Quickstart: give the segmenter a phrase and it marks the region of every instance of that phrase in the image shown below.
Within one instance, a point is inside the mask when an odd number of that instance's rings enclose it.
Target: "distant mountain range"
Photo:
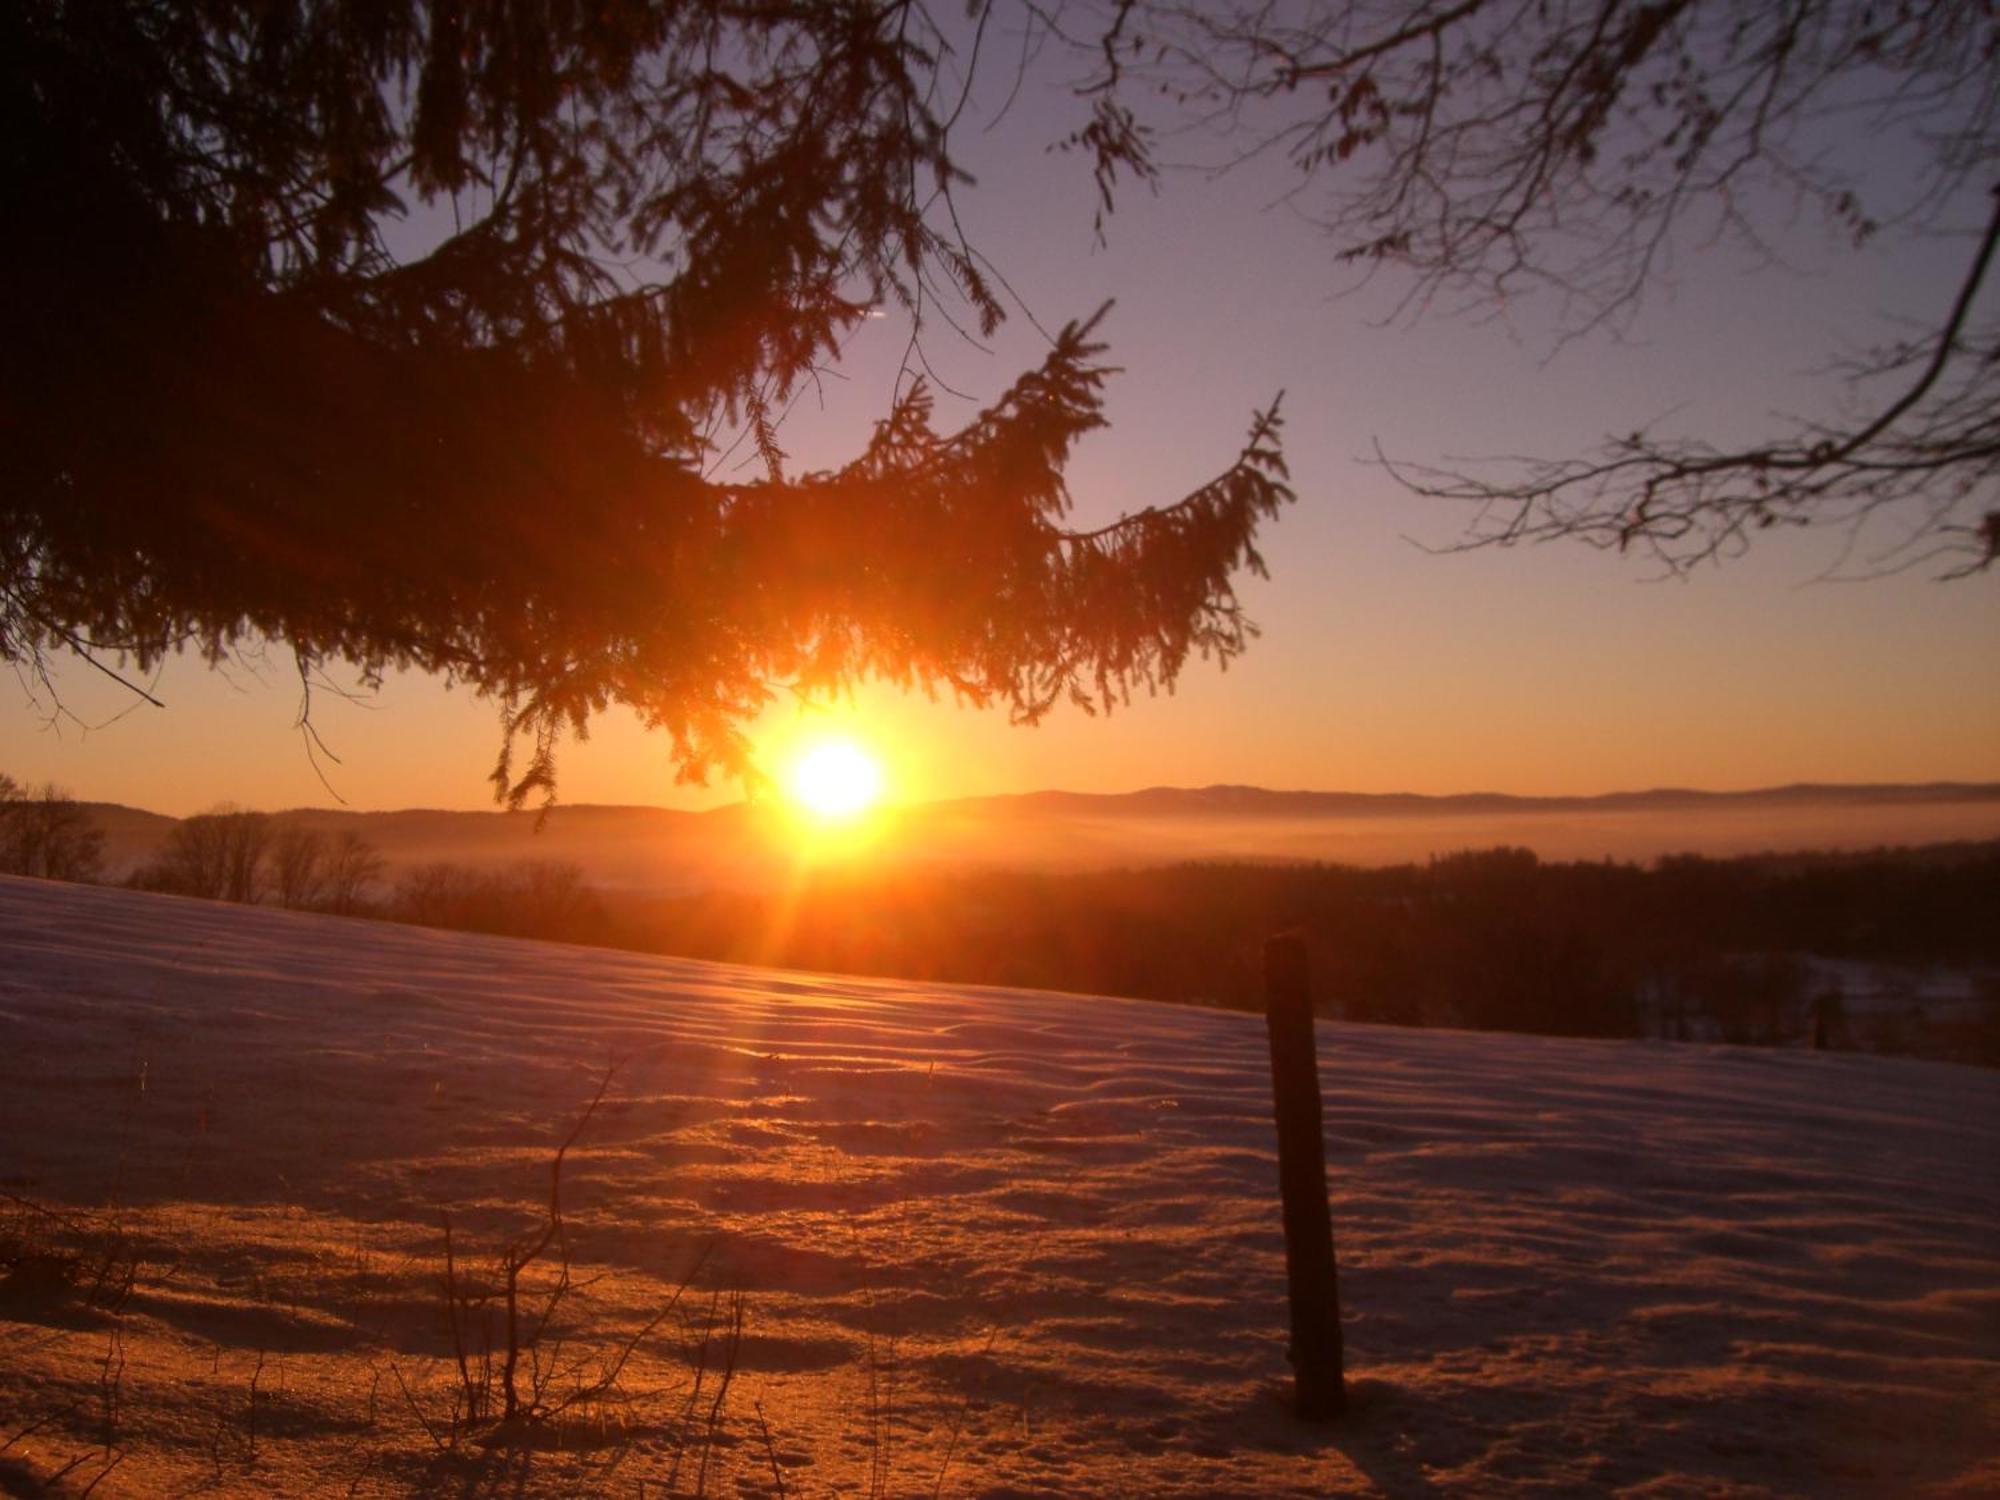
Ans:
[[[934,805],[954,809],[1011,809],[1072,815],[1314,818],[1584,812],[1876,806],[2000,802],[1999,783],[1846,784],[1801,784],[1727,792],[1671,788],[1581,796],[1524,796],[1492,792],[1441,795],[1273,790],[1254,786],[1222,784],[1199,788],[1155,787],[1127,793],[1107,794],[1046,791],[958,800]]]
[[[1502,844],[1531,848],[1546,858],[1646,860],[1677,851],[1713,854],[1909,845],[2000,838],[2000,783],[1935,783],[1918,785],[1796,785],[1736,792],[1660,789],[1593,796],[1533,797],[1484,792],[1442,796],[1275,790],[1249,786],[1161,787],[1111,794],[1048,791],[917,804],[888,811],[865,844],[869,858],[919,864],[1099,867],[1205,860],[1330,861],[1376,866]],[[716,885],[762,886],[795,873],[802,858],[839,860],[823,850],[808,857],[784,816],[740,803],[703,812],[618,805],[557,806],[544,821],[534,812],[411,810],[377,812],[301,809],[282,816],[334,835],[351,830],[372,842],[395,869],[435,861],[488,865],[532,859],[574,862],[600,885],[669,893]],[[107,836],[107,873],[118,878],[153,857],[177,820],[116,804],[91,805]]]
[[[1727,808],[1892,806],[2000,802],[2000,783],[1935,782],[1931,783],[1803,783],[1736,791],[1664,788],[1585,795],[1535,796],[1490,792],[1439,794],[1280,790],[1237,783],[1192,788],[1155,786],[1119,794],[1050,790],[950,799],[908,805],[904,813],[1159,817],[1370,817],[1494,813],[1707,810]],[[540,816],[536,811],[409,809],[359,812],[333,809],[302,809],[283,813],[333,828],[349,826],[427,832],[450,825],[465,831],[482,824],[513,826]],[[748,805],[740,803],[699,812],[635,804],[559,804],[549,816],[566,823],[671,825],[696,820],[734,820],[744,817]],[[134,831],[163,830],[178,819],[119,803],[86,803],[105,823]]]

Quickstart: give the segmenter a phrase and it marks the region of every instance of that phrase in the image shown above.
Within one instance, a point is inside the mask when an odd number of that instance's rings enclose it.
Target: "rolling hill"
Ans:
[[[1283,1278],[1262,1022],[1250,1016],[1089,997],[844,979],[428,931],[85,887],[0,879],[0,1485],[97,1494],[624,1494],[1966,1496],[1999,1490],[2000,1074],[1857,1055],[1426,1032],[1323,1023],[1319,1035],[1354,1408],[1339,1426],[1302,1429],[1286,1411]],[[547,1226],[552,1161],[574,1129],[559,1182],[567,1293],[531,1358],[551,1414],[531,1443],[466,1414],[466,1388],[488,1389],[505,1254]],[[531,1318],[555,1263],[527,1275]]]
[[[1049,792],[916,804],[887,812],[862,847],[870,861],[1074,869],[1160,864],[1199,859],[1319,860],[1378,866],[1503,844],[1530,848],[1549,859],[1649,859],[1677,851],[1729,855],[1774,850],[1875,847],[2000,838],[2000,783],[1912,786],[1796,786],[1741,792],[1661,790],[1590,797],[1428,796],[1268,790],[1254,787],[1156,788],[1124,794]],[[378,847],[394,868],[442,860],[485,866],[536,858],[573,862],[601,887],[675,894],[716,886],[766,887],[785,880],[798,858],[796,833],[779,813],[739,804],[703,813],[633,806],[558,806],[544,819],[533,812],[299,810],[285,815],[331,833],[354,831]],[[91,804],[107,834],[107,871],[120,879],[155,853],[175,820],[111,804]]]

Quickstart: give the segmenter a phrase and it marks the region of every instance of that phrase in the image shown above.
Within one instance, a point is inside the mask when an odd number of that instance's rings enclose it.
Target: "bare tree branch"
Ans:
[[[1095,111],[1135,109],[1141,96],[1221,149],[1205,163],[1220,171],[1280,153],[1295,174],[1286,202],[1329,234],[1337,262],[1401,276],[1397,319],[1443,310],[1493,315],[1536,293],[1553,304],[1558,343],[1627,328],[1677,253],[1733,241],[1778,268],[1773,233],[1799,205],[1817,208],[1835,237],[1857,247],[1883,234],[1934,236],[2000,162],[2000,21],[1991,7],[1932,0],[1885,6],[1862,0],[1321,0],[1200,4],[1098,5],[1100,32],[1123,50],[1075,48],[1085,67],[1075,86]],[[1897,536],[1876,565],[1943,562],[1946,577],[1987,569],[2000,553],[2000,492],[1995,492],[2000,328],[1978,321],[1997,220],[1988,224],[1956,295],[1927,338],[1878,350],[1846,374],[1850,404],[1884,378],[1904,381],[1900,396],[1865,413],[1741,447],[1628,433],[1591,457],[1532,460],[1515,479],[1392,463],[1411,489],[1481,506],[1466,546],[1573,537],[1601,546],[1649,548],[1672,570],[1737,552],[1764,527],[1839,525]],[[1113,171],[1153,172],[1159,131],[1136,113],[1122,133],[1089,136],[1103,188]],[[1894,184],[1867,183],[1853,161],[1862,134],[1893,139],[1917,167]]]

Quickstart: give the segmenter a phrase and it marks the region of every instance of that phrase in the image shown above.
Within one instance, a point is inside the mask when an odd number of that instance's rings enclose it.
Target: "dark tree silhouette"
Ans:
[[[367,898],[365,893],[384,875],[385,863],[373,845],[356,833],[348,831],[340,834],[326,851],[322,868],[325,876],[322,898],[324,908],[337,914],[351,914],[361,910]]]
[[[89,811],[53,783],[24,788],[5,773],[0,773],[0,873],[82,882],[95,881],[102,869],[105,835]]]
[[[1588,456],[1527,461],[1506,475],[1391,466],[1415,490],[1477,503],[1472,546],[1569,536],[1606,547],[1647,549],[1675,570],[1738,552],[1763,527],[1881,525],[1879,567],[1930,564],[1949,577],[1989,568],[2000,553],[2000,332],[1987,290],[2000,212],[1964,206],[2000,180],[2000,13],[1958,0],[1306,0],[1293,4],[1107,0],[1048,18],[1092,62],[1080,86],[1094,113],[1071,143],[1093,156],[1107,197],[1120,172],[1156,177],[1155,100],[1220,132],[1225,164],[1277,154],[1298,171],[1290,206],[1324,225],[1344,263],[1410,272],[1404,310],[1496,311],[1532,293],[1553,300],[1565,337],[1624,323],[1679,250],[1732,240],[1773,258],[1769,235],[1802,207],[1820,210],[1834,236],[1859,244],[1883,234],[1961,233],[1966,245],[1961,279],[1936,289],[1929,328],[1840,365],[1840,415],[1743,446],[1634,431]],[[1897,141],[1912,170],[1896,183],[1866,185],[1857,159],[1882,139]]]
[[[327,893],[330,860],[327,839],[318,830],[283,821],[272,836],[269,848],[270,888],[279,905],[287,909],[311,909],[321,904]]]
[[[215,659],[262,637],[291,646],[308,696],[324,663],[421,667],[495,696],[506,712],[496,789],[514,802],[552,790],[555,741],[616,702],[665,732],[684,776],[746,767],[739,725],[784,686],[824,694],[870,676],[950,691],[1032,721],[1063,698],[1098,704],[1173,679],[1191,653],[1232,657],[1250,636],[1229,579],[1258,560],[1253,534],[1289,497],[1273,411],[1257,416],[1237,460],[1189,496],[1082,535],[1065,527],[1064,465],[1076,440],[1099,425],[1105,367],[1089,321],[1063,329],[1044,361],[962,431],[939,434],[924,387],[907,389],[858,459],[836,472],[787,477],[775,423],[786,401],[873,305],[928,309],[948,290],[989,333],[1003,312],[975,250],[949,230],[958,172],[947,146],[965,72],[921,6],[841,0],[461,6],[410,0],[21,0],[0,10],[0,309],[0,655],[34,673],[60,648],[141,671],[182,647]],[[750,432],[768,477],[737,485],[706,476],[717,431],[740,423]]]
[[[132,875],[131,883],[141,888],[208,899],[257,904],[266,894],[275,828],[269,814],[225,808],[184,818],[174,825],[154,859]]]

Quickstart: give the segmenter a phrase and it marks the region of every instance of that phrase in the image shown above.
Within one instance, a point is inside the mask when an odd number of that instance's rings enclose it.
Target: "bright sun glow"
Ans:
[[[795,764],[790,779],[790,794],[801,806],[823,819],[850,819],[866,811],[882,796],[884,778],[879,762],[854,743],[842,740],[819,742],[804,753]]]

